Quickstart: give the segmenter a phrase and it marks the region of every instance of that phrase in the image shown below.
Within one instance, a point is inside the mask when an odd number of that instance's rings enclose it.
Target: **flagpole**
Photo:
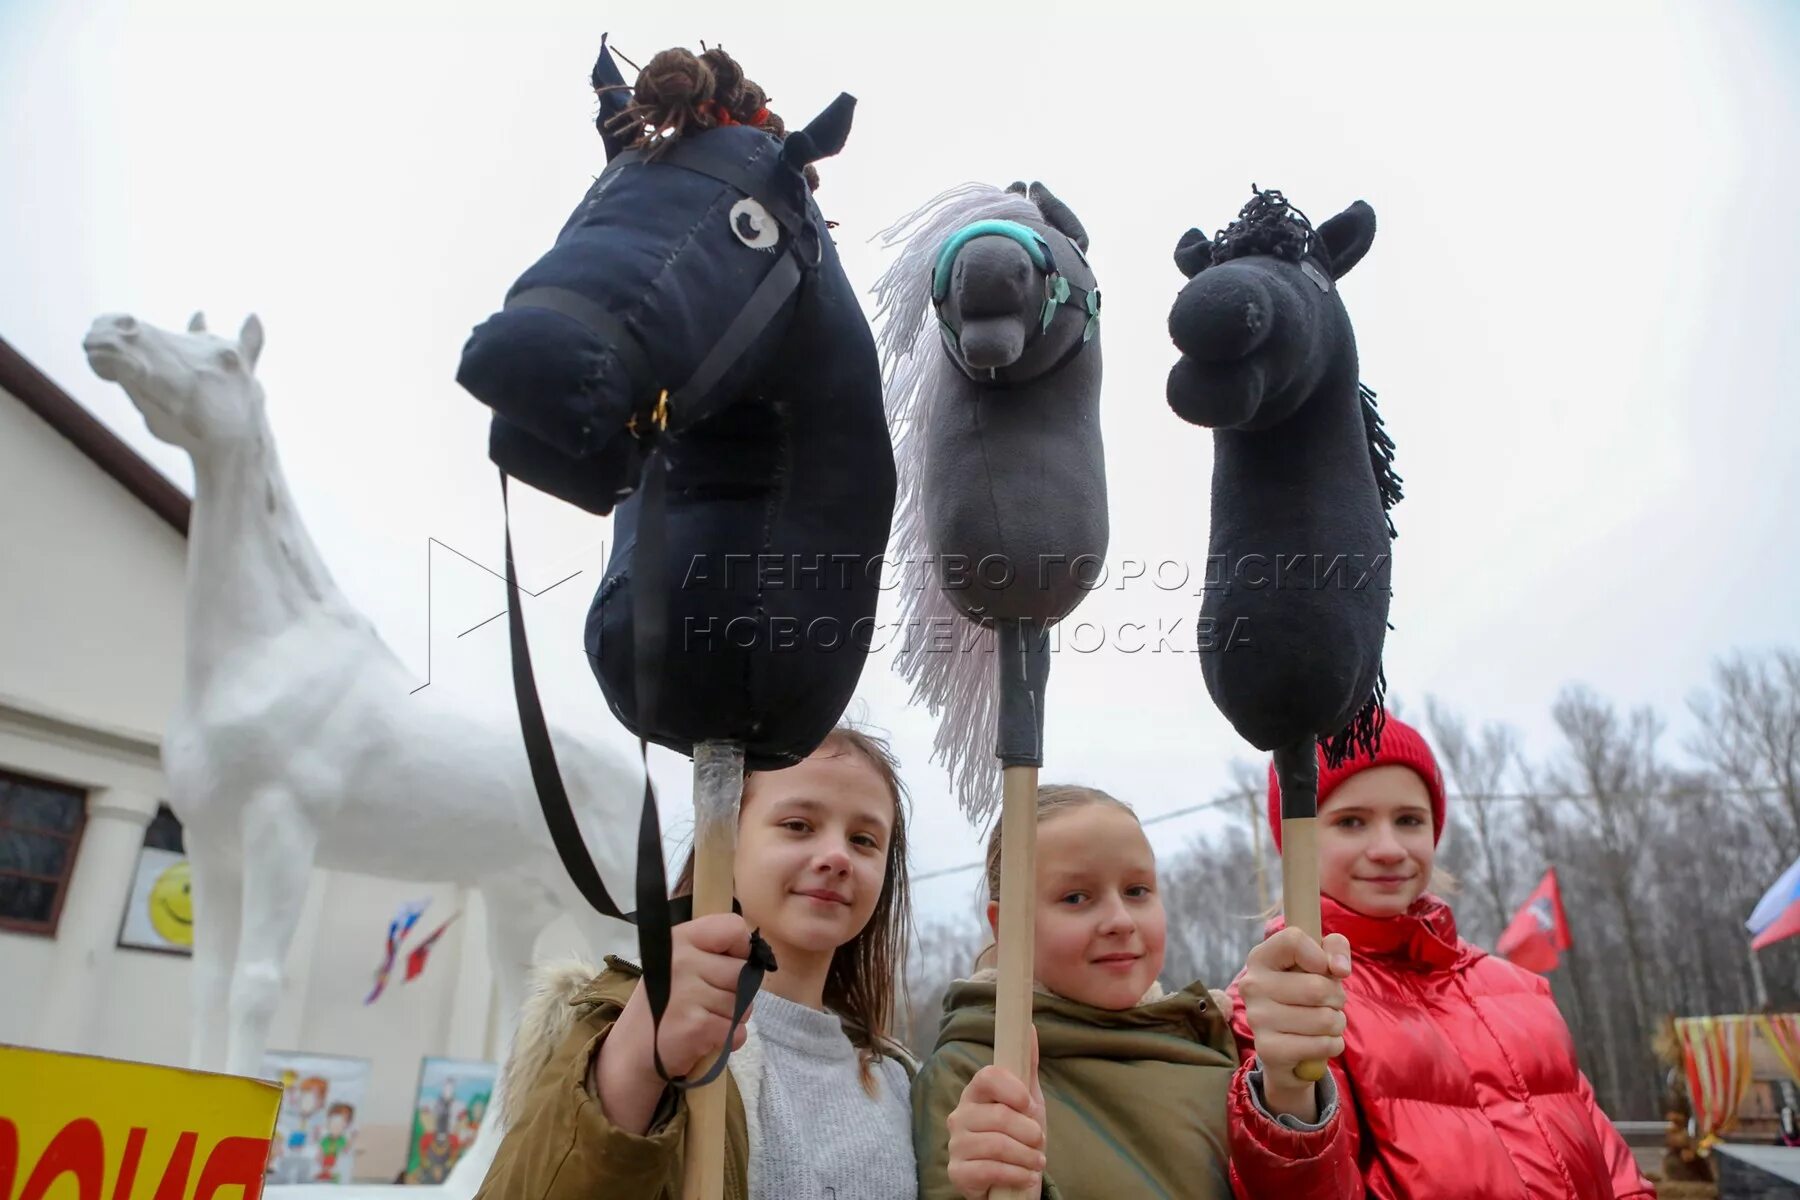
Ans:
[[[1758,1011],[1768,1011],[1770,1002],[1763,973],[1760,964],[1759,956],[1752,939],[1748,952],[1753,986],[1753,999]]]
[[[1760,962],[1759,954],[1751,937],[1747,953],[1751,970],[1754,1003],[1758,1012],[1766,1013],[1772,1008]],[[1792,1111],[1800,1114],[1800,1098],[1791,1079],[1781,1078],[1777,1083],[1782,1105]]]

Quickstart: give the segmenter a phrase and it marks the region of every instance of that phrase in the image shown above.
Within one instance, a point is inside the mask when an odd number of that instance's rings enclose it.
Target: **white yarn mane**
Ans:
[[[913,685],[912,699],[939,720],[932,757],[947,768],[963,811],[973,822],[984,823],[997,808],[1001,794],[1001,766],[994,752],[999,712],[995,630],[974,626],[942,595],[925,529],[925,430],[938,400],[971,386],[945,354],[931,298],[932,271],[944,241],[967,224],[986,219],[1042,221],[1042,215],[1028,198],[986,184],[967,183],[945,191],[877,235],[884,249],[899,245],[900,252],[875,284],[877,337],[898,480],[894,525],[888,561],[901,569],[901,641],[895,669]]]

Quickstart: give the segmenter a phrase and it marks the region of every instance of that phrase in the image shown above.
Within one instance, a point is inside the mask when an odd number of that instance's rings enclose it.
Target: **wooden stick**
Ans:
[[[733,743],[707,742],[696,744],[694,753],[695,863],[693,896],[695,917],[731,911],[734,888],[735,840],[743,782],[743,747]],[[690,1115],[684,1143],[683,1200],[722,1200],[724,1183],[726,1092],[727,1072],[706,1086],[685,1093]],[[710,1068],[716,1056],[710,1056],[696,1065],[693,1073],[700,1075]]]
[[[1006,766],[1003,770],[1002,838],[998,936],[999,959],[996,995],[995,1063],[1025,1081],[1029,1070],[1034,986],[1035,882],[1038,768],[1034,766]],[[1019,1189],[997,1188],[990,1191],[988,1200],[1036,1200]]]
[[[1281,822],[1282,844],[1283,905],[1286,923],[1300,929],[1316,942],[1322,942],[1322,925],[1319,880],[1316,816],[1303,817],[1284,817]],[[1302,1081],[1315,1082],[1324,1077],[1327,1064],[1322,1060],[1308,1060],[1297,1064],[1293,1073]]]

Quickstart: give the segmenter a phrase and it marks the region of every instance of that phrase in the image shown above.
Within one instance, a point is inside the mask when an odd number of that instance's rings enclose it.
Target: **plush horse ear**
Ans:
[[[191,317],[186,330],[191,333],[202,333],[206,332],[204,313],[201,311],[196,311]]]
[[[1211,264],[1213,246],[1206,235],[1196,228],[1192,228],[1181,236],[1174,252],[1174,261],[1185,277],[1192,278]]]
[[[1004,189],[1007,193],[1016,194],[1022,196],[1028,196],[1028,186],[1022,181],[1014,181]]]
[[[1029,190],[1029,196],[1049,224],[1069,238],[1085,253],[1089,247],[1089,237],[1081,222],[1067,205],[1059,199],[1042,183],[1033,181]]]
[[[1370,248],[1375,232],[1376,221],[1374,211],[1366,202],[1359,200],[1342,212],[1323,223],[1317,231],[1329,255],[1333,278],[1340,279],[1358,263]]]
[[[257,314],[251,313],[246,317],[238,336],[239,348],[248,370],[253,373],[264,344],[264,331]]]
[[[788,134],[782,145],[781,158],[796,171],[803,171],[807,165],[840,152],[848,138],[856,102],[849,93],[841,93],[831,104],[802,129]]]
[[[601,48],[591,74],[591,84],[597,94],[599,105],[596,121],[596,127],[601,136],[607,159],[611,160],[622,149],[622,141],[613,128],[614,121],[630,105],[630,93],[607,45],[607,36],[603,35]]]

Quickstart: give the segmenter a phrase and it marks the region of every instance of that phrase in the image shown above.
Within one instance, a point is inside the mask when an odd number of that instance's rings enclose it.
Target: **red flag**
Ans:
[[[1555,969],[1559,963],[1561,952],[1573,946],[1555,872],[1553,866],[1517,912],[1497,943],[1496,953],[1517,965],[1542,974]]]
[[[408,953],[403,982],[409,982],[419,976],[426,967],[429,953],[433,945],[460,913],[454,914],[433,931],[425,940]]]

